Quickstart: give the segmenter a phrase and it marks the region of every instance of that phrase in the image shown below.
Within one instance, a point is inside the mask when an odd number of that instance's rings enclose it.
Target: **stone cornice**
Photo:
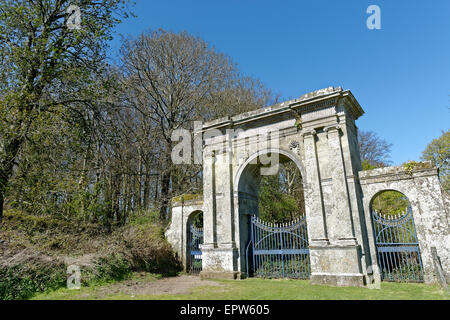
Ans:
[[[174,200],[172,203],[172,207],[196,207],[194,206],[202,207],[203,205],[203,198],[199,199],[195,199],[182,201],[180,200]],[[198,210],[202,210],[200,207]]]
[[[310,100],[295,102],[290,105],[290,107],[300,113],[307,112],[312,108],[316,108],[322,104],[324,106],[327,100],[333,104],[342,104],[345,108],[352,116],[355,120],[362,116],[364,112],[360,105],[357,101],[353,95],[350,90],[343,91],[338,89],[331,93],[314,98]]]
[[[214,129],[222,129],[229,128],[247,123],[260,120],[277,115],[282,115],[293,111],[299,114],[305,113],[332,105],[338,105],[342,104],[355,120],[357,119],[365,113],[353,95],[350,90],[343,91],[341,87],[335,88],[331,87],[329,88],[323,89],[304,95],[298,99],[288,101],[262,109],[256,110],[234,116],[228,116],[207,122],[204,123],[202,130],[203,131]]]
[[[402,166],[379,168],[365,171],[361,171],[358,173],[360,184],[369,184],[373,183],[412,179],[420,177],[437,176],[438,174],[437,168],[433,167],[430,163],[430,167],[425,167],[413,169],[410,173]],[[426,162],[421,164],[425,165],[429,163]]]

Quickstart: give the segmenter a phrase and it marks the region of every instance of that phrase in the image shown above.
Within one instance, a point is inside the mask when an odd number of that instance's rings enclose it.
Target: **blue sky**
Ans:
[[[118,34],[137,35],[146,30],[161,28],[176,32],[185,30],[192,34],[203,38],[220,51],[230,55],[244,73],[259,79],[275,92],[280,93],[284,99],[295,98],[305,93],[329,86],[341,86],[352,91],[366,113],[356,124],[362,130],[372,130],[394,145],[392,151],[392,163],[397,165],[409,160],[418,160],[429,142],[440,136],[441,132],[450,128],[450,0],[420,1],[416,0],[374,1],[355,0],[335,1],[330,0],[288,1],[240,0],[216,1],[210,0],[180,1],[176,0],[154,1],[137,0],[133,11],[138,17],[125,20],[117,29]],[[381,8],[381,30],[369,30],[366,26],[367,15],[366,10],[371,3]],[[117,38],[111,45],[112,55],[117,54],[120,42]]]

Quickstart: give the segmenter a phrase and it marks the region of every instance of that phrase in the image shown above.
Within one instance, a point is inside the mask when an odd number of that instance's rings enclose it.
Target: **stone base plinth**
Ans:
[[[231,273],[237,270],[236,263],[238,252],[237,248],[227,247],[223,247],[213,248],[204,246],[202,249],[202,263],[203,271],[214,272],[220,272]]]
[[[340,239],[332,243],[320,242],[314,241],[310,248],[311,272],[311,284],[321,285],[362,287],[366,286],[365,277],[362,271],[361,264],[361,249],[355,239]]]
[[[228,280],[245,279],[246,275],[239,272],[235,272],[217,271],[203,271],[200,273],[200,277],[202,280],[207,279],[224,279]]]
[[[341,287],[345,286],[360,287],[365,287],[365,278],[363,274],[342,274],[320,273],[312,273],[310,279],[310,283],[314,285],[320,285],[337,286]]]
[[[232,245],[221,244],[219,247],[204,246],[202,249],[202,265],[203,269],[200,274],[201,279],[230,279],[232,280],[245,278],[240,272],[236,271],[236,263],[238,252],[237,248]]]

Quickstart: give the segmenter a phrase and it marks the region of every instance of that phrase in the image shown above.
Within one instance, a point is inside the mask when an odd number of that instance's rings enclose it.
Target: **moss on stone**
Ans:
[[[172,200],[173,203],[178,202],[196,200],[202,200],[203,198],[203,194],[183,194],[183,195],[175,197]]]
[[[423,169],[429,169],[433,167],[432,163],[430,162],[422,162],[410,161],[406,161],[402,166],[406,173],[410,175],[414,172],[412,171]]]

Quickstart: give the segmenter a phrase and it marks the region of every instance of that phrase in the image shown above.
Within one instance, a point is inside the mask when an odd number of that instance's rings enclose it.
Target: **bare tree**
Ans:
[[[385,140],[379,137],[378,134],[372,131],[358,131],[358,141],[360,152],[361,159],[364,164],[374,167],[381,167],[389,165],[391,163],[390,156],[392,145]]]
[[[195,120],[206,120],[220,116],[248,111],[265,106],[272,95],[259,81],[240,75],[235,65],[228,56],[218,52],[206,42],[185,32],[172,33],[161,30],[146,32],[136,38],[128,38],[122,48],[122,61],[125,78],[126,104],[141,114],[139,128],[148,128],[147,132],[152,132],[153,138],[150,146],[143,146],[142,152],[156,154],[158,158],[159,175],[160,219],[166,220],[169,202],[174,191],[184,185],[197,178],[201,168],[192,166],[178,170],[171,165],[172,132],[178,128],[191,129]]]

